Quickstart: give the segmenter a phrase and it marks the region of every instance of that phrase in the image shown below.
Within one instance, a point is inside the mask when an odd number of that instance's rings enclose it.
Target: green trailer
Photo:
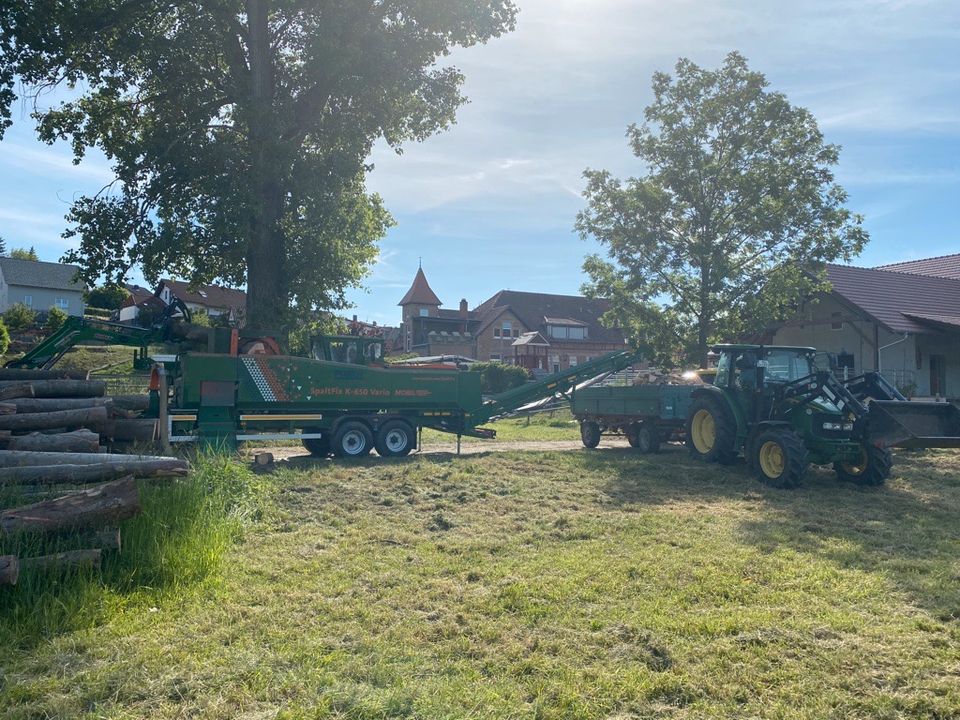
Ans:
[[[361,457],[375,448],[380,456],[404,456],[417,447],[419,431],[424,427],[461,436],[493,438],[496,432],[480,425],[510,414],[529,402],[571,390],[577,382],[626,367],[636,358],[632,350],[619,351],[552,376],[488,398],[481,395],[480,374],[452,366],[428,363],[420,366],[390,366],[382,362],[382,339],[347,336],[316,338],[311,358],[259,354],[183,353],[174,367],[171,400],[162,413],[170,442],[200,442],[234,448],[237,441],[299,439],[314,456]]]
[[[594,386],[576,390],[571,397],[571,411],[580,424],[581,439],[585,447],[594,448],[599,444],[602,435],[621,435],[626,437],[630,445],[646,453],[658,452],[661,443],[674,439],[681,439],[692,400],[692,386],[661,384],[626,386]]]

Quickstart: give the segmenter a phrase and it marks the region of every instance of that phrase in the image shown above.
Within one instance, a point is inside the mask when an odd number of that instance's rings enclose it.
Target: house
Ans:
[[[175,297],[183,301],[190,310],[203,310],[212,318],[224,315],[230,316],[231,321],[241,321],[245,310],[246,300],[246,295],[244,291],[213,284],[193,287],[187,282],[169,279],[162,279],[154,294],[158,296],[165,304],[169,305]]]
[[[83,295],[86,289],[85,285],[75,279],[79,270],[77,266],[65,264],[0,257],[0,312],[6,311],[13,305],[20,303],[39,312],[45,312],[55,306],[71,315],[83,316],[85,307]]]
[[[529,369],[556,372],[624,347],[624,337],[620,329],[603,327],[599,319],[610,308],[606,300],[573,296],[502,290],[470,310],[466,299],[461,299],[458,309],[444,309],[420,267],[410,288],[398,304],[402,310],[401,333],[404,351],[426,356],[455,355],[517,364]]]
[[[866,371],[880,371],[885,377],[910,395],[950,397],[960,397],[960,258],[960,254],[871,268],[829,264],[825,271],[833,289],[806,302],[798,315],[775,329],[771,341],[776,344],[814,346],[820,351],[836,354],[843,373],[856,374]]]

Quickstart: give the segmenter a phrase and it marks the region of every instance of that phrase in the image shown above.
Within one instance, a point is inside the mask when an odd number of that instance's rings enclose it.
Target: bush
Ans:
[[[124,302],[130,294],[125,288],[119,285],[103,285],[105,286],[95,287],[86,293],[86,301],[87,305],[98,308],[113,310],[117,310],[121,308]]]
[[[497,394],[519,386],[525,383],[528,378],[527,370],[519,366],[507,364],[500,362],[491,361],[474,363],[469,371],[481,373],[481,391],[485,394]]]
[[[7,310],[3,315],[3,321],[10,332],[20,332],[29,328],[33,325],[36,319],[36,313],[24,304],[20,303],[16,303]]]
[[[68,314],[60,308],[56,307],[51,307],[48,312],[45,327],[50,333],[54,333],[61,328],[68,318]]]
[[[8,329],[0,318],[0,355],[4,355],[9,348],[10,340]]]

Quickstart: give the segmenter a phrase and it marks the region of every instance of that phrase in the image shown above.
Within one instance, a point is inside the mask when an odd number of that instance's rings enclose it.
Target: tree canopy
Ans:
[[[379,197],[366,192],[365,175],[370,149],[380,138],[399,150],[404,142],[420,140],[450,125],[460,104],[462,75],[456,68],[438,63],[453,47],[482,43],[513,28],[516,10],[510,0],[196,0],[176,4],[151,0],[100,0],[83,3],[13,0],[0,8],[0,128],[9,123],[17,77],[32,91],[67,86],[68,100],[34,114],[42,141],[70,140],[77,161],[94,145],[110,159],[117,180],[95,196],[78,198],[71,209],[67,236],[79,239],[79,249],[68,254],[91,286],[102,275],[117,283],[137,264],[152,283],[167,271],[199,285],[218,280],[230,285],[247,284],[247,320],[253,327],[272,328],[285,318],[291,302],[304,311],[344,306],[344,291],[363,277],[391,220]]]
[[[759,330],[790,313],[800,299],[822,285],[822,263],[858,255],[868,238],[860,217],[846,208],[847,194],[834,180],[833,168],[839,160],[839,146],[826,143],[810,111],[791,105],[783,94],[769,90],[765,76],[749,69],[746,59],[734,51],[718,70],[706,70],[683,58],[676,63],[674,75],[658,72],[653,77],[654,100],[645,110],[645,123],[631,125],[626,133],[634,155],[643,163],[645,174],[622,181],[606,171],[586,170],[586,208],[577,217],[576,227],[583,238],[596,237],[607,253],[587,257],[584,267],[590,278],[586,292],[611,298],[611,314],[659,363],[705,362],[709,343],[733,338]]]
[[[39,258],[33,246],[26,248],[14,248],[10,253],[10,257],[14,259],[33,261],[39,261]]]

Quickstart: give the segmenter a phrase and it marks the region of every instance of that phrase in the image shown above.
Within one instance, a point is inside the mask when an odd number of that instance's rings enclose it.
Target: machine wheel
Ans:
[[[415,445],[415,430],[410,424],[402,420],[393,420],[385,423],[379,428],[375,440],[375,446],[378,454],[383,457],[400,457],[408,455]]]
[[[760,433],[751,444],[751,464],[758,479],[765,484],[781,488],[793,488],[799,485],[809,465],[807,451],[802,439],[793,430],[781,429],[771,429]]]
[[[314,438],[304,439],[301,441],[304,447],[312,456],[319,457],[327,457],[330,453],[330,440],[328,435],[324,434],[322,438]],[[315,433],[320,431],[314,429],[307,429],[305,432]]]
[[[335,456],[342,458],[356,458],[366,456],[373,447],[373,439],[371,431],[364,423],[357,421],[347,421],[342,424],[335,434],[333,441],[333,452]]]
[[[728,464],[736,460],[736,427],[727,409],[720,404],[717,399],[710,397],[700,397],[695,400],[691,407],[686,426],[686,442],[693,456],[703,461]]]
[[[580,425],[580,432],[583,445],[588,448],[596,448],[600,441],[601,437],[601,432],[597,423],[592,421],[583,421]]]
[[[649,423],[634,423],[628,430],[627,437],[631,447],[638,449],[640,453],[649,454],[659,452],[660,446],[660,438],[657,428]]]
[[[890,451],[886,449],[864,444],[861,448],[861,460],[856,464],[841,462],[835,462],[834,467],[839,479],[865,486],[878,486],[883,484],[889,476],[893,461]]]

